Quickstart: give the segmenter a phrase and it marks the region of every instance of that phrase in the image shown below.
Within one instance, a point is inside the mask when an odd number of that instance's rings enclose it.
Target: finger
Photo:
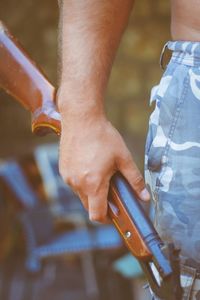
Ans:
[[[118,165],[119,169],[124,176],[126,178],[136,194],[141,200],[145,201],[149,201],[150,199],[150,195],[145,185],[145,183],[143,177],[140,172],[138,168],[132,159],[132,158],[130,155],[128,158],[120,160]]]
[[[107,205],[108,189],[109,183],[107,183],[99,190],[98,194],[88,196],[88,197],[89,217],[91,221],[96,221],[102,223],[108,222],[107,221]]]
[[[77,192],[77,194],[79,198],[81,201],[81,202],[86,210],[88,211],[88,197],[84,194],[80,192]]]
[[[85,193],[81,191],[77,183],[77,179],[76,181],[75,177],[68,177],[65,181],[70,187],[73,191],[79,198],[83,205],[86,210],[88,211],[88,198],[86,194],[85,196]]]

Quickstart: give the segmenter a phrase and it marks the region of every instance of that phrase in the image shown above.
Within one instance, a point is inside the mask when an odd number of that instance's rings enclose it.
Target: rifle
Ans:
[[[108,197],[108,215],[119,232],[132,254],[139,262],[145,274],[154,293],[162,299],[169,300],[181,300],[182,296],[182,289],[180,285],[179,250],[176,250],[172,244],[168,245],[161,240],[152,223],[146,214],[140,202],[136,197],[131,187],[124,177],[118,171],[111,179]],[[2,22],[0,22],[0,86],[17,100],[27,109],[32,113],[32,132],[38,135],[45,135],[51,132],[55,132],[58,136],[61,133],[60,116],[56,108],[55,101],[55,89],[42,72],[30,58],[18,42],[11,34]],[[161,282],[158,282],[152,270],[152,264],[157,269]]]

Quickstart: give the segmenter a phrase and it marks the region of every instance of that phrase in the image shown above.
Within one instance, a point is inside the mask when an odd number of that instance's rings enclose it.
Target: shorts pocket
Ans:
[[[173,137],[174,132],[177,126],[180,113],[185,96],[187,88],[188,68],[185,66],[173,64],[173,71],[170,76],[165,73],[165,75],[161,80],[159,86],[155,95],[156,104],[155,109],[151,115],[149,123],[149,129],[147,137],[145,157],[145,169],[148,170],[153,177],[153,189],[159,188],[160,184],[160,179],[170,163],[170,159],[168,155],[171,141]]]

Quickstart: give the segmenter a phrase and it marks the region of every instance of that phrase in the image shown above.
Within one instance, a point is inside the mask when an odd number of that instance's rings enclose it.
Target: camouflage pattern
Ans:
[[[199,300],[200,298],[200,279],[198,278],[196,278],[196,269],[194,268],[183,265],[181,265],[181,285],[183,288],[183,295],[182,300]],[[164,300],[166,299],[161,299],[156,296],[148,286],[149,294],[147,299],[150,300]],[[154,275],[158,282],[160,281],[159,279],[158,272],[154,269],[153,268]]]
[[[154,216],[155,226],[162,239],[167,242],[174,242],[175,246],[181,249],[181,263],[200,270],[200,43],[190,42],[173,41],[167,43],[167,48],[173,51],[172,57],[168,65],[158,86],[152,88],[150,103],[155,103],[155,108],[150,117],[149,128],[146,144],[145,155],[145,178],[151,192],[154,205]],[[183,285],[192,287],[191,292],[192,296],[184,296],[184,299],[200,299],[200,280],[195,279],[195,273],[192,277],[188,275],[184,275]]]

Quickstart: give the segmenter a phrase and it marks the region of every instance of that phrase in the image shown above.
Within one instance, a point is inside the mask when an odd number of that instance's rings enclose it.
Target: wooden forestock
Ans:
[[[59,135],[61,130],[59,113],[56,111],[54,102],[55,96],[55,89],[36,65],[30,58],[24,50],[10,33],[3,23],[0,22],[0,85],[6,92],[10,94],[32,113],[32,131],[37,134],[42,135],[46,134],[52,131]],[[146,260],[150,259],[152,255],[138,227],[130,213],[125,206],[123,200],[123,195],[120,195],[117,183],[111,182],[109,197],[109,205],[108,209],[110,217],[134,256],[142,260]],[[114,178],[120,180],[120,173]],[[124,179],[121,180],[122,184]]]

